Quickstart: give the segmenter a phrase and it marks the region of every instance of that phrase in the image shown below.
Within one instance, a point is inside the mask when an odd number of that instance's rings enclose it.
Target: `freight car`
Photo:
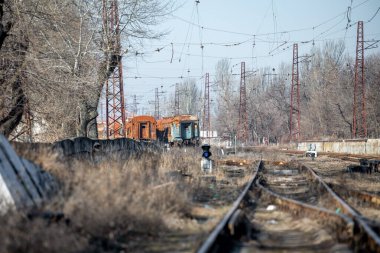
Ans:
[[[161,119],[157,120],[157,136],[160,141],[164,143],[167,143],[171,145],[176,145],[180,146],[185,145],[199,145],[200,136],[199,131],[199,121],[197,117],[193,115],[180,115],[172,117],[165,117]]]
[[[136,140],[152,141],[156,141],[157,140],[156,129],[157,123],[154,117],[145,115],[141,115],[128,119],[128,120],[126,124],[126,128],[127,138],[130,138]]]

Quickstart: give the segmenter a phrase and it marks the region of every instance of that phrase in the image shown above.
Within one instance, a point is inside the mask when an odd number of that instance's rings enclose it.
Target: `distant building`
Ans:
[[[200,131],[200,137],[203,138],[217,138],[218,136],[218,135],[217,131]]]

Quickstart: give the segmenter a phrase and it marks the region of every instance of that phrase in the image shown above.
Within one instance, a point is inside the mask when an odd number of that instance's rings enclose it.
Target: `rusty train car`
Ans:
[[[154,117],[146,115],[139,115],[141,116],[136,116],[129,119],[126,124],[126,132],[127,138],[128,138],[136,140],[153,141],[157,141],[157,123]]]
[[[197,117],[193,115],[182,115],[167,117],[157,120],[154,117],[146,115],[139,115],[128,119],[125,125],[126,137],[134,140],[151,141],[158,141],[165,144],[181,146],[186,145],[199,145],[200,139],[199,121]],[[106,139],[105,124],[98,124],[99,135]]]
[[[185,145],[199,145],[200,141],[199,121],[197,117],[193,115],[179,115],[172,117],[165,117],[161,119],[157,120],[157,136],[160,141],[164,143],[167,143],[171,145],[176,145],[180,146]]]

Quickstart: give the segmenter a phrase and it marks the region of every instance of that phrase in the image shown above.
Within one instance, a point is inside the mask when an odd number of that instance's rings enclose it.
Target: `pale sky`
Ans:
[[[131,52],[123,59],[124,69],[124,88],[127,104],[132,104],[132,95],[137,95],[139,102],[138,108],[146,107],[145,112],[154,110],[154,105],[147,103],[154,100],[154,89],[158,87],[168,95],[174,91],[174,84],[184,81],[188,76],[196,78],[199,88],[203,89],[204,83],[203,75],[208,72],[212,81],[216,63],[223,58],[228,58],[234,66],[233,72],[238,74],[241,61],[246,61],[246,70],[252,70],[264,67],[277,68],[280,62],[291,63],[293,43],[298,43],[299,55],[304,55],[310,52],[312,47],[322,47],[325,42],[329,40],[337,41],[341,39],[345,41],[347,53],[355,58],[357,21],[364,21],[364,41],[380,40],[380,0],[238,0],[200,0],[198,4],[192,0],[180,0],[176,5],[181,6],[156,29],[170,33],[161,40],[148,42],[138,51],[144,55],[135,57],[135,52]],[[378,52],[379,48],[364,51],[366,55]]]

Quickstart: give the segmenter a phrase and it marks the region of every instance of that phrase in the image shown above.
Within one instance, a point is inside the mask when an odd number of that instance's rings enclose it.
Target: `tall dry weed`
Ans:
[[[2,223],[0,243],[0,252],[59,252],[59,248],[64,252],[86,252],[98,249],[119,251],[121,246],[131,234],[146,233],[157,236],[160,232],[178,228],[172,221],[186,215],[191,200],[190,191],[183,187],[182,172],[195,173],[199,170],[198,162],[195,156],[199,156],[199,151],[189,149],[184,152],[176,150],[166,153],[146,153],[138,156],[134,156],[127,160],[121,160],[116,156],[111,155],[99,163],[81,160],[63,161],[54,157],[56,163],[50,163],[49,171],[60,181],[61,189],[58,195],[41,210],[44,211],[63,212],[66,218],[71,221],[68,225],[64,222],[48,225],[46,220],[37,219],[31,220],[20,214],[9,214],[1,219],[8,222]],[[120,245],[115,247],[109,245]]]

